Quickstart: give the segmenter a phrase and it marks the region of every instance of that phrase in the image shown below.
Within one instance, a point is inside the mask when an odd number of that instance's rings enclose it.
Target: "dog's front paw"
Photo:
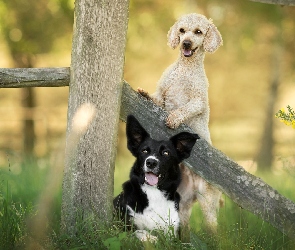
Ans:
[[[140,95],[150,100],[151,99],[148,92],[143,89],[139,87],[138,86],[137,90]]]
[[[157,241],[158,238],[157,237],[152,235],[148,232],[145,230],[136,230],[135,233],[136,237],[143,242],[148,241],[149,241],[152,243],[158,242]]]
[[[181,115],[177,112],[175,112],[171,111],[166,120],[166,124],[169,128],[174,129],[178,127],[179,127],[180,124],[183,123],[183,119]]]

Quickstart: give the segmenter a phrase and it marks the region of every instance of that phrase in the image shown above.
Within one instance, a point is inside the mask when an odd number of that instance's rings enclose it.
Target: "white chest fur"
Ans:
[[[134,223],[138,229],[143,230],[151,230],[158,229],[162,230],[166,233],[169,233],[173,231],[176,236],[179,226],[179,218],[178,211],[176,210],[174,202],[169,200],[165,197],[163,192],[154,187],[144,184],[142,187],[142,189],[147,195],[149,203],[148,207],[145,208],[142,214],[134,212],[128,205],[129,214],[134,217]]]

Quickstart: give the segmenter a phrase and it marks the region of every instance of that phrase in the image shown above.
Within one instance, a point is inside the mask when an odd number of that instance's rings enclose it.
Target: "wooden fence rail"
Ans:
[[[4,68],[0,68],[0,88],[12,88],[35,87],[54,87],[69,86],[70,76],[70,68]]]
[[[295,1],[293,0],[252,0],[250,1],[264,3],[268,4],[272,4],[284,6],[295,6]]]
[[[295,233],[295,203],[281,195],[275,190],[260,179],[250,174],[224,154],[207,143],[204,139],[197,141],[191,156],[186,162],[196,173],[218,188],[240,206],[258,216],[272,225],[285,234],[294,239]],[[166,112],[149,101],[139,95],[124,81],[122,93],[120,118],[125,121],[128,114],[134,114],[148,131],[153,138],[166,138],[181,131],[192,131],[187,126],[181,125],[178,129],[174,130],[169,129],[165,125]],[[32,69],[0,69],[0,88],[42,87],[69,86],[70,72],[69,68],[45,68],[41,69],[36,68]]]

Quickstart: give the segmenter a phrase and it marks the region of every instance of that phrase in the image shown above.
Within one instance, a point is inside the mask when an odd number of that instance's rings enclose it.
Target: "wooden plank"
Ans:
[[[70,79],[70,68],[0,68],[0,88],[12,88],[35,87],[55,87],[68,86]]]
[[[255,214],[271,224],[279,230],[292,238],[295,236],[295,203],[281,195],[275,190],[260,179],[247,172],[240,166],[220,151],[211,146],[204,140],[198,140],[194,148],[191,156],[187,161],[194,171],[208,181],[217,187],[241,207]],[[136,116],[142,124],[155,139],[167,138],[181,131],[192,131],[187,126],[181,125],[178,129],[172,130],[166,127],[164,122],[167,115],[165,111],[143,98],[130,87],[128,83],[124,82],[122,92],[120,118],[125,121],[128,114],[132,114]],[[30,74],[29,70],[26,74],[27,79],[34,79],[35,86],[44,86],[44,76],[41,80]],[[69,68],[62,68],[65,74],[61,80],[65,84],[61,86],[67,86],[69,77]],[[10,69],[11,79],[19,79],[18,87],[22,86],[21,78],[17,78],[17,74],[14,76],[14,69]],[[57,69],[43,69],[43,74],[49,74],[45,77],[50,81],[50,72]],[[0,86],[10,83],[8,80],[3,84],[0,77]]]
[[[257,2],[258,2],[270,4],[274,4],[284,6],[284,5],[289,6],[295,6],[295,1],[293,0],[252,0],[250,1]]]

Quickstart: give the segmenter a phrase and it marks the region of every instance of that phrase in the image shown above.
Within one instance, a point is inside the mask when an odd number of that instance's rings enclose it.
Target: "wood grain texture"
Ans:
[[[0,68],[0,88],[12,88],[35,87],[55,87],[68,86],[70,79],[70,68]]]
[[[75,15],[71,64],[71,76],[69,88],[68,117],[66,141],[65,167],[64,171],[61,226],[68,234],[75,234],[78,218],[90,218],[102,224],[110,224],[113,216],[113,209],[112,202],[113,198],[114,174],[119,117],[126,38],[128,23],[129,0],[115,0],[111,1],[97,0],[75,0]]]
[[[259,2],[263,3],[272,4],[280,5],[285,6],[283,5],[290,6],[295,6],[295,1],[293,0],[250,0],[254,2]]]

